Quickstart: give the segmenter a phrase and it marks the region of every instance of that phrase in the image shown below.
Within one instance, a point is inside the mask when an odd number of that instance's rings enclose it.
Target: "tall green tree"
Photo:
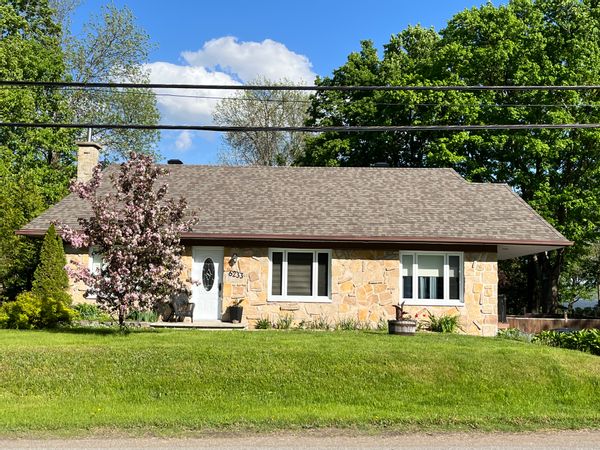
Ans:
[[[65,267],[67,263],[62,240],[56,232],[55,226],[52,224],[47,231],[42,244],[40,252],[39,264],[35,271],[32,286],[32,292],[42,298],[51,298],[62,301],[68,305],[71,301],[70,297],[67,292],[69,285],[69,280]]]
[[[557,303],[560,274],[566,258],[577,258],[584,247],[600,237],[600,132],[594,130],[529,130],[523,131],[441,133],[321,134],[309,143],[305,157],[298,163],[325,165],[365,165],[384,160],[393,166],[451,166],[472,181],[506,182],[555,227],[576,244],[573,249],[538,254],[529,259],[530,308],[542,307],[548,313]],[[441,32],[413,27],[393,36],[380,59],[370,43],[364,43],[361,53],[350,55],[346,64],[333,72],[333,77],[317,80],[324,85],[368,84],[383,85],[434,85],[439,84],[490,85],[600,85],[600,7],[595,0],[512,0],[507,5],[495,6],[491,3],[456,14]],[[594,123],[600,122],[600,94],[596,91],[553,91],[537,90],[522,92],[499,90],[476,93],[389,92],[379,93],[321,93],[314,97],[311,109],[311,122],[316,124],[381,125],[458,124]]]
[[[14,231],[19,228],[67,193],[69,181],[74,174],[74,134],[67,130],[9,128],[0,126],[0,244],[0,299],[12,298],[20,291],[29,287],[37,261],[38,243],[14,235]],[[66,69],[61,48],[61,29],[52,19],[53,13],[46,0],[0,0],[0,80],[65,81]],[[0,93],[0,121],[48,122],[59,121],[70,121],[72,116],[61,93],[50,88],[1,88]]]

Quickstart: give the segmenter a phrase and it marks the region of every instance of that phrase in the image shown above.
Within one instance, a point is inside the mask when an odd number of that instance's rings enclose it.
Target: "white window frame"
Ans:
[[[407,305],[428,306],[464,306],[464,252],[447,252],[425,251],[400,251],[400,293],[401,301],[405,301]],[[418,255],[435,255],[444,257],[444,286],[443,299],[418,299]],[[459,256],[459,262],[460,274],[459,281],[459,299],[449,299],[449,256]],[[404,298],[403,267],[403,256],[408,255],[413,256],[412,273],[412,297],[408,298]]]
[[[329,249],[315,249],[293,248],[269,248],[268,297],[268,302],[295,302],[318,303],[331,303],[332,277],[331,266],[332,268],[332,251]],[[322,296],[315,295],[311,296],[287,295],[287,269],[288,253],[310,253],[313,255],[312,272],[312,292],[318,292],[318,253],[326,253],[328,256],[328,275],[327,286],[328,296]],[[282,295],[272,295],[273,252],[283,252],[282,267]]]

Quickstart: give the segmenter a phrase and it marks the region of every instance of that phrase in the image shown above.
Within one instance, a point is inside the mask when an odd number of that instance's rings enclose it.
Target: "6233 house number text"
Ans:
[[[235,271],[229,271],[228,274],[230,277],[237,278],[241,279],[244,278],[244,274],[243,272]]]

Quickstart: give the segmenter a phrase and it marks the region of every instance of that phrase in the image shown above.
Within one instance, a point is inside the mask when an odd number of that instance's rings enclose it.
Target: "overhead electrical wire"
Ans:
[[[507,85],[490,86],[482,85],[469,85],[407,86],[394,86],[390,85],[382,86],[326,86],[304,85],[211,85],[189,84],[153,83],[124,83],[102,82],[57,82],[14,80],[0,80],[0,86],[31,86],[54,87],[92,87],[115,88],[158,89],[192,89],[215,90],[260,90],[283,91],[492,91],[496,90],[507,91],[522,91],[537,90],[560,91],[593,90],[600,90],[600,85],[531,85],[527,86]]]
[[[206,125],[181,125],[159,124],[155,125],[110,123],[106,124],[84,123],[10,122],[0,122],[0,127],[17,127],[97,129],[179,130],[210,131],[228,132],[259,131],[309,132],[372,132],[395,131],[399,132],[422,131],[470,131],[503,130],[561,129],[599,129],[599,123],[524,124],[450,125],[346,126],[228,126]],[[600,90],[600,85],[561,85],[548,86],[544,85],[518,86],[511,85],[501,86],[463,86],[459,85],[451,86],[309,86],[287,85],[208,85],[152,83],[54,82],[15,80],[0,80],[0,89],[10,89],[28,87],[40,87],[59,88],[72,91],[90,89],[176,89],[217,90],[328,91],[503,91],[529,91],[536,90],[559,91]],[[480,103],[480,107],[600,107],[595,104],[510,104]],[[443,103],[418,103],[412,104],[383,102],[376,105],[387,106],[462,106],[457,104]],[[231,99],[236,97],[221,97],[173,94],[161,92],[149,95],[212,99],[218,100]],[[255,99],[259,101],[269,101],[282,102],[282,99]],[[307,100],[288,100],[292,102],[310,102]],[[127,93],[125,90],[111,92]]]
[[[89,123],[85,124],[63,123],[10,122],[0,122],[0,127],[30,128],[64,128],[87,129],[126,129],[149,130],[179,130],[202,131],[235,132],[249,131],[254,132],[276,131],[287,132],[307,132],[311,133],[328,132],[381,132],[392,131],[401,132],[424,131],[473,131],[506,130],[558,129],[600,129],[600,123],[546,124],[505,124],[483,125],[420,125],[386,126],[263,126],[228,126],[206,125],[175,125],[161,124],[155,125],[133,124],[97,124]]]
[[[241,101],[282,103],[311,104],[311,100],[289,99],[276,99],[245,97],[237,97],[215,96],[183,94],[178,94],[159,92],[155,93],[151,92],[138,92],[139,95],[193,99],[212,100],[226,100]],[[568,104],[546,103],[521,103],[517,104],[511,103],[475,103],[468,106],[477,106],[485,108],[512,108],[525,108],[529,107],[536,108],[550,107],[563,108],[600,108],[600,103],[595,104],[591,103]],[[464,104],[444,102],[415,103],[395,102],[371,102],[371,104],[378,106],[390,106],[445,107],[464,107]],[[111,90],[107,88],[63,88],[62,91],[73,92],[83,92],[88,91],[127,95],[131,91],[123,90]],[[20,87],[4,87],[0,86],[0,89],[14,89]]]

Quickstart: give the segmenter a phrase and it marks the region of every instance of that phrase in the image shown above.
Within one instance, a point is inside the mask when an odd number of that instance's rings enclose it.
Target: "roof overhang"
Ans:
[[[558,249],[573,245],[572,241],[563,240],[549,241],[521,240],[481,239],[444,237],[417,237],[395,236],[354,236],[346,235],[332,236],[277,234],[232,234],[187,232],[181,234],[181,239],[188,240],[204,241],[262,243],[269,242],[289,245],[294,243],[337,244],[358,244],[362,246],[370,244],[397,246],[409,244],[413,246],[420,244],[427,246],[485,246],[496,247],[499,260],[509,259]],[[20,235],[42,237],[47,230],[38,229],[26,229],[15,232]]]

